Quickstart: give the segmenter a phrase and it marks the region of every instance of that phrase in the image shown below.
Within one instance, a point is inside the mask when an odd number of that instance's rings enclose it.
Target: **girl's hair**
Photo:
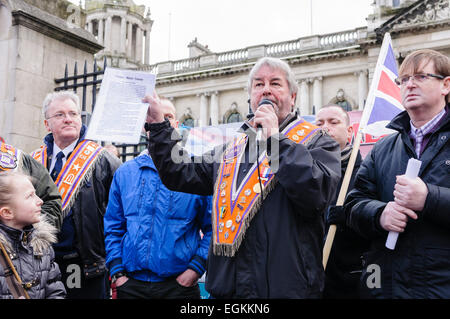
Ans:
[[[3,206],[10,204],[12,198],[13,190],[13,180],[18,177],[23,177],[27,178],[31,180],[29,176],[15,171],[0,171],[0,207]]]

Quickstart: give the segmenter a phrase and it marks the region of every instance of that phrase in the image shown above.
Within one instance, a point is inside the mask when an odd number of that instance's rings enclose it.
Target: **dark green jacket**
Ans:
[[[33,177],[32,182],[36,190],[36,194],[43,200],[42,213],[46,215],[49,222],[59,230],[60,230],[62,223],[61,196],[57,188],[45,167],[40,163],[33,159],[29,154],[22,153],[19,166],[23,173],[25,173]]]

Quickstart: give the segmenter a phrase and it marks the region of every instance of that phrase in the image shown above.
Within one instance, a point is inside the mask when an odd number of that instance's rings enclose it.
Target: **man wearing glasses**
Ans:
[[[386,298],[450,298],[450,121],[448,99],[450,88],[450,62],[447,56],[432,50],[419,50],[408,55],[401,66],[396,81],[400,87],[402,103],[406,110],[393,119],[387,127],[397,131],[378,142],[364,161],[358,173],[354,188],[347,197],[345,208],[349,214],[351,226],[359,233],[371,240],[371,250],[364,255],[361,282],[365,297]],[[422,163],[418,177],[412,180],[404,175],[409,158],[419,159]],[[385,249],[386,238],[389,231],[400,232],[395,250]]]
[[[35,159],[43,164],[49,171],[62,197],[63,222],[61,231],[58,235],[58,243],[54,245],[56,260],[60,267],[62,275],[62,279],[68,293],[67,298],[99,299],[107,297],[106,283],[105,256],[103,224],[103,216],[105,212],[108,200],[109,190],[115,170],[120,166],[120,160],[95,143],[84,138],[87,127],[81,123],[79,100],[77,95],[69,91],[48,94],[43,103],[44,125],[50,133],[45,137],[43,146],[32,154]]]

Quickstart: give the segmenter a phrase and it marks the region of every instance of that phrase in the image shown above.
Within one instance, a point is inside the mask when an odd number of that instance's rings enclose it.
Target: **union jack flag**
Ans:
[[[389,33],[385,33],[370,89],[363,112],[360,123],[360,129],[364,133],[370,134],[374,136],[379,136],[392,133],[393,131],[385,127],[397,114],[404,110],[404,108],[401,103],[400,89],[394,81],[398,74],[398,70],[390,35]]]

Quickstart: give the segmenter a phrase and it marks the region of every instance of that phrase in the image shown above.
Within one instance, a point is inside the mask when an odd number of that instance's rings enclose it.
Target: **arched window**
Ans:
[[[195,126],[195,122],[193,118],[191,117],[187,117],[187,119],[186,117],[182,123],[182,125],[190,127],[194,127]]]
[[[239,122],[243,121],[242,118],[241,114],[238,112],[234,112],[232,113],[227,117],[227,121],[225,122],[229,123],[232,123]]]

